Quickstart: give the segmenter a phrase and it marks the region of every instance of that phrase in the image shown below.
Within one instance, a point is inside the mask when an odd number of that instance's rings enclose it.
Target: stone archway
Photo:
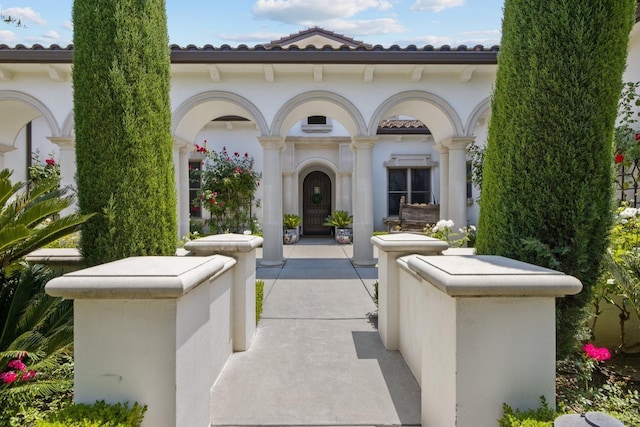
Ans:
[[[326,173],[317,170],[308,174],[303,180],[302,199],[303,212],[302,214],[304,235],[329,235],[332,228],[322,225],[325,219],[331,212],[332,206],[331,179]]]

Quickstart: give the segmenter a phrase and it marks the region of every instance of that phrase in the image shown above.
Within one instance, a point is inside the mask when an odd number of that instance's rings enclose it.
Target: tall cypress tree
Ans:
[[[82,229],[81,248],[87,263],[94,264],[135,255],[172,255],[175,251],[177,228],[175,184],[172,157],[171,117],[169,93],[170,81],[170,57],[164,0],[75,0],[73,5],[74,45],[73,75],[78,197],[81,213],[97,213]]]
[[[557,269],[579,278],[585,287],[580,295],[558,299],[557,348],[559,357],[568,353],[574,346],[606,246],[612,206],[612,140],[629,38],[636,0],[551,0],[542,2],[527,0],[505,0],[502,40],[484,163],[482,195],[476,250],[481,254],[497,254]]]

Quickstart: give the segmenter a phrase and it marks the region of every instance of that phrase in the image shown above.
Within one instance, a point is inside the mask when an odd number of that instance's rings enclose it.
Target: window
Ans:
[[[325,116],[321,116],[315,115],[317,116],[309,116],[307,119],[307,124],[310,125],[326,125],[327,123],[327,117]]]
[[[399,215],[400,198],[404,195],[406,203],[433,203],[433,196],[431,190],[431,172],[430,168],[388,168],[388,215]]]
[[[303,132],[310,133],[326,133],[332,131],[332,126],[331,119],[325,116],[319,115],[315,115],[313,116],[309,116],[304,120],[302,122],[301,127]]]
[[[198,192],[201,187],[201,180],[199,172],[202,166],[202,160],[193,160],[189,162],[189,182],[190,216],[193,218],[202,218],[202,203],[200,202],[194,206],[194,201],[198,199]]]
[[[467,161],[466,166],[466,187],[467,199],[472,199],[473,197],[473,180],[472,163],[471,161]]]

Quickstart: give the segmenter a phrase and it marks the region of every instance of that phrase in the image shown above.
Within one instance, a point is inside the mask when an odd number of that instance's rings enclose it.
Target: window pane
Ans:
[[[388,191],[391,192],[401,191],[406,192],[407,190],[407,169],[388,169]]]
[[[406,193],[402,192],[404,193],[389,193],[388,200],[388,215],[398,215],[399,213],[400,200],[401,196],[405,196],[406,198]]]
[[[430,190],[430,173],[429,169],[411,169],[411,186],[412,192],[426,192]]]
[[[309,116],[307,119],[307,123],[310,125],[326,125],[327,123],[327,117],[325,116]]]
[[[426,192],[412,192],[411,197],[411,203],[422,203],[427,204],[431,202],[430,197],[430,193]]]

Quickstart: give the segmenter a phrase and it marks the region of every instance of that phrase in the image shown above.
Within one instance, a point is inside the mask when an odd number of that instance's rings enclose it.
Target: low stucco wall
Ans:
[[[600,304],[600,309],[601,313],[598,317],[593,332],[595,338],[594,341],[596,345],[606,347],[611,349],[615,349],[622,345],[620,321],[619,316],[621,312],[617,307],[603,300]],[[631,346],[640,344],[640,320],[632,308],[627,305],[627,308],[630,312],[630,319],[626,321],[624,325],[625,337],[625,346]],[[613,299],[618,305],[622,306],[622,297],[614,295]],[[593,318],[589,324],[593,326]]]
[[[47,292],[51,295],[74,299],[75,401],[85,403],[103,400],[110,402],[137,402],[149,406],[142,427],[204,426],[210,423],[210,389],[233,350],[233,288],[236,260],[216,254],[210,257],[150,257],[130,258],[64,275],[49,282]]]

